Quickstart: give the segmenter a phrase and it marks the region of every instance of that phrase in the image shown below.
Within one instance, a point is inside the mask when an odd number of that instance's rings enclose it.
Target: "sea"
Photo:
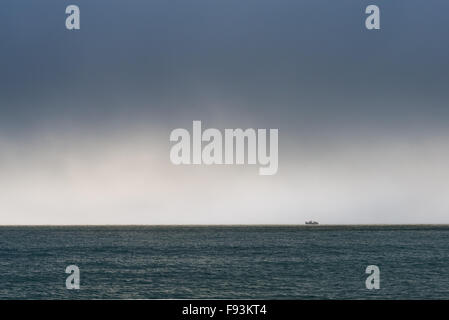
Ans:
[[[430,225],[358,226],[292,226],[58,226],[0,227],[0,299],[307,299],[449,299],[449,226]],[[66,268],[72,264],[79,268],[79,289],[66,289],[67,276]],[[367,266],[378,266],[379,288],[367,288],[366,281],[370,274],[366,272]]]

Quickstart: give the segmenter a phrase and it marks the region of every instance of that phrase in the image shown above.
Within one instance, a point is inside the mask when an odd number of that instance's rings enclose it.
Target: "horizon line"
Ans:
[[[308,225],[304,223],[302,224],[0,224],[0,227],[249,227],[286,227],[290,226],[294,227],[299,226],[309,227],[332,226],[449,226],[449,223],[358,223],[350,224],[346,223],[342,224],[326,224]]]

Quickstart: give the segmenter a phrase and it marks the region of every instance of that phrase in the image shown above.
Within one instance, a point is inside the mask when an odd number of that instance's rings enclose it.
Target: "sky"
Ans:
[[[331,0],[139,0],[117,1],[3,0],[0,4],[0,224],[301,224],[310,219],[326,224],[449,223],[449,81],[448,2],[443,0],[375,1]],[[259,176],[257,165],[175,166],[170,161],[170,132],[177,128],[191,129],[193,120],[201,120],[204,128],[279,128],[279,170],[275,176]],[[65,7],[71,4],[79,5],[81,13],[81,29],[70,31],[65,28]],[[379,5],[381,12],[381,30],[365,29],[365,8],[371,4]]]

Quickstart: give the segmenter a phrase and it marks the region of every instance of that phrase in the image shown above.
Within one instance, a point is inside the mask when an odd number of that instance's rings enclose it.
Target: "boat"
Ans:
[[[316,225],[320,224],[316,221],[315,221],[309,220],[311,221],[306,221],[305,224],[308,225]]]

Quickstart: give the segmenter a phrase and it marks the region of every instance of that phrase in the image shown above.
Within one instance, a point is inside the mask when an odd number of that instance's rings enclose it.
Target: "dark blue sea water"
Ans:
[[[114,298],[118,299],[157,298],[238,298],[273,299],[449,299],[449,226],[253,226],[207,227],[137,227],[0,227],[0,299],[47,299]],[[81,290],[67,290],[65,267],[72,264],[78,265],[81,273]],[[367,290],[365,286],[365,267],[376,264],[380,269],[380,290]]]

